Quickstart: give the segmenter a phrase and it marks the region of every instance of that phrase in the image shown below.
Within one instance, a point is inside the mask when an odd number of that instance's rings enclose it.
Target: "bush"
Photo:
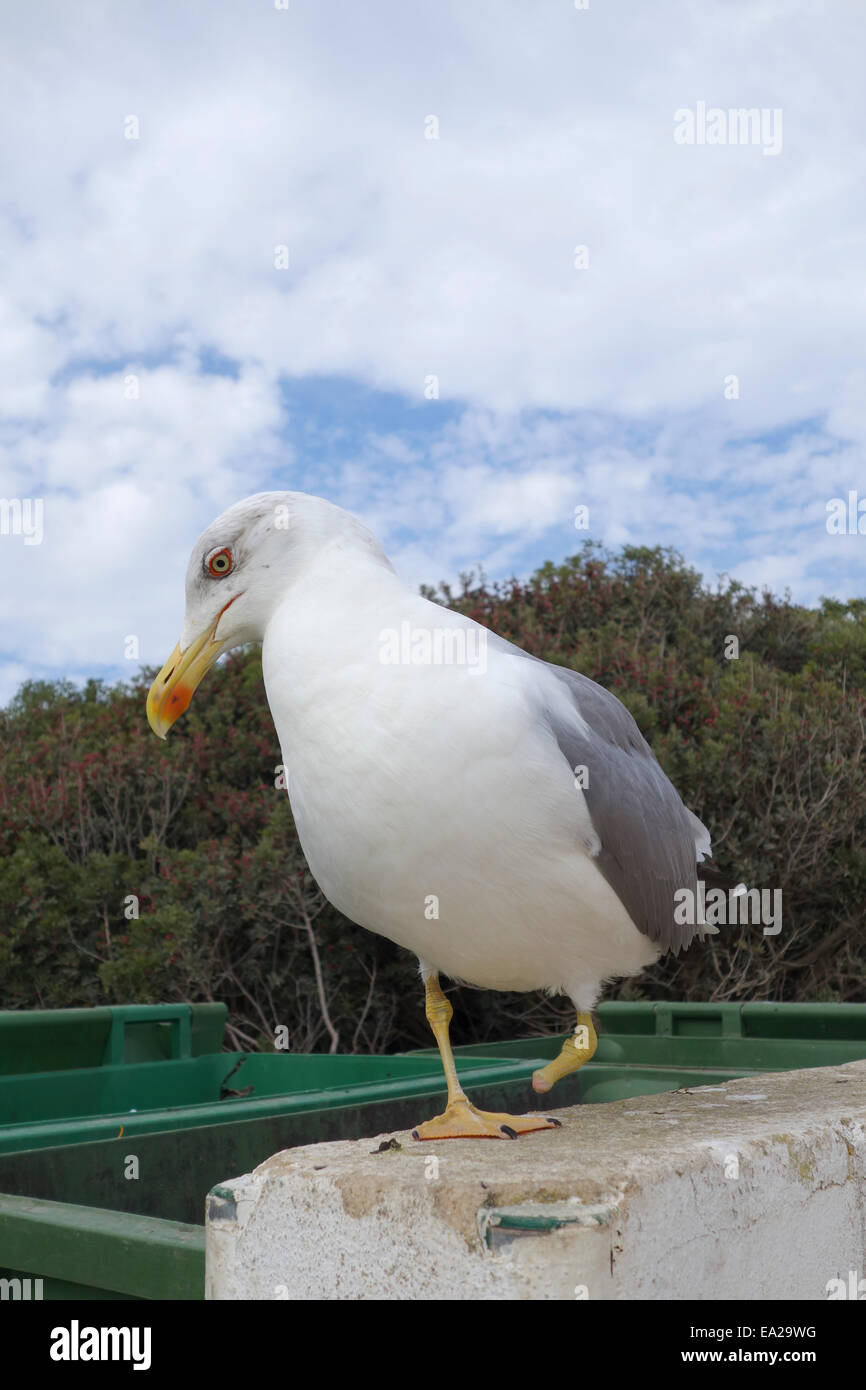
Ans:
[[[285,792],[274,787],[280,753],[262,687],[260,653],[251,649],[221,665],[165,745],[154,740],[143,719],[149,672],[127,685],[28,682],[0,717],[0,913],[0,1008],[51,1007],[166,999],[225,1000],[230,1010],[230,1042],[244,1048],[272,1048],[276,1027],[285,1025],[294,1050],[388,1051],[429,1044],[415,959],[347,922],[322,898],[304,865]],[[866,715],[866,599],[808,609],[726,580],[709,589],[671,550],[629,547],[613,555],[590,543],[563,565],[545,565],[526,583],[489,584],[472,576],[428,595],[475,618],[543,658],[576,668],[608,687],[629,707],[684,799],[710,827],[718,867],[751,885],[784,891],[784,926],[780,936],[764,937],[759,927],[734,928],[609,990],[625,998],[866,1000],[866,787],[862,773]],[[479,1041],[564,1028],[571,1006],[539,995],[503,995],[462,988],[455,991],[454,1041]],[[732,635],[740,643],[738,660],[725,655]]]

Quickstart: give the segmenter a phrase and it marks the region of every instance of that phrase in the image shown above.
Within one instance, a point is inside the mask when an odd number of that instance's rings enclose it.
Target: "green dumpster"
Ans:
[[[0,1076],[99,1067],[106,1064],[165,1060],[171,1057],[217,1052],[221,1049],[227,1011],[225,1005],[217,1004],[124,1006],[49,1010],[0,1011]]]
[[[189,1005],[110,1009],[107,1026],[101,1010],[46,1012],[40,1017],[0,1014],[0,1201],[0,1279],[42,1279],[42,1297],[71,1297],[70,1249],[80,1254],[78,1297],[172,1297],[203,1296],[203,1215],[206,1192],[230,1174],[248,1171],[277,1150],[321,1140],[356,1137],[409,1126],[436,1108],[445,1083],[436,1051],[394,1056],[219,1053],[213,1013],[195,1018]],[[488,1108],[527,1107],[528,1078],[544,1058],[531,1053],[519,1057],[462,1055],[458,1066],[464,1085]],[[15,1047],[25,1037],[20,1074],[16,1072]],[[154,1269],[166,1273],[162,1293],[156,1292]],[[172,1248],[184,1255],[179,1264],[167,1258]],[[75,1013],[87,1042],[75,1037]],[[34,1070],[36,1060],[47,1061],[53,1070]],[[226,1009],[218,1005],[220,1035]],[[91,1283],[97,1270],[103,1283]]]
[[[834,1065],[866,1057],[866,1005],[746,1003],[700,1004],[609,1002],[598,1006],[602,1029],[595,1057],[573,1076],[580,1103],[597,1103],[672,1090],[686,1086],[715,1084],[756,1073]],[[475,1057],[557,1056],[560,1038],[531,1038],[455,1049],[456,1053],[469,1052]]]
[[[244,1173],[280,1149],[329,1139],[362,1137],[407,1127],[440,1107],[445,1083],[436,1048],[389,1056],[218,1052],[226,1014],[223,1006],[164,1005],[0,1015],[0,1195],[0,1277],[23,1296],[106,1298],[202,1298],[204,1275],[203,1208],[207,1192],[230,1175]],[[719,1082],[756,1072],[831,1065],[866,1056],[866,1005],[612,1003],[600,1005],[601,1030],[596,1058],[540,1099],[529,1089],[531,1073],[558,1052],[562,1038],[533,1038],[455,1048],[461,1081],[477,1103],[488,1109],[558,1108]]]

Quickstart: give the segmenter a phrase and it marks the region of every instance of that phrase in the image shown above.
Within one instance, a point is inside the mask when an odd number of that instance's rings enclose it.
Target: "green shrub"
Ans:
[[[272,1048],[276,1027],[285,1025],[294,1050],[387,1051],[429,1044],[415,958],[347,922],[322,898],[304,865],[285,792],[273,785],[280,754],[262,687],[260,654],[251,649],[219,667],[166,744],[152,738],[143,715],[150,672],[125,685],[28,682],[0,717],[0,1008],[49,1007],[166,999],[225,1000],[230,1010],[230,1041],[243,1048]],[[628,547],[613,555],[590,543],[564,565],[546,565],[526,583],[489,584],[468,575],[456,593],[446,587],[430,595],[492,627],[542,658],[577,668],[613,691],[631,710],[684,799],[711,829],[718,868],[755,886],[784,891],[784,925],[780,936],[763,937],[760,927],[732,928],[608,991],[625,998],[866,1000],[866,784],[862,773],[866,726],[866,600],[830,601],[810,610],[725,580],[711,589],[670,550]],[[537,995],[503,995],[459,988],[455,993],[454,1041],[479,1041],[564,1027],[569,1006]],[[739,659],[724,655],[729,636],[739,639]]]

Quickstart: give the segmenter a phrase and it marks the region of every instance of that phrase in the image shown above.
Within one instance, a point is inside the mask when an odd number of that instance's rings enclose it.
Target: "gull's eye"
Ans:
[[[220,548],[207,558],[207,569],[211,576],[217,578],[222,578],[231,572],[234,563],[231,551],[227,548]]]

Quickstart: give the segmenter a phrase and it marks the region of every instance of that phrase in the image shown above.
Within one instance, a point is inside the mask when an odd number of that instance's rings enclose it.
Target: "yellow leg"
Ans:
[[[533,1074],[533,1089],[538,1093],[543,1094],[549,1091],[556,1081],[576,1070],[592,1058],[598,1045],[598,1040],[589,1013],[578,1013],[576,1029],[565,1040],[558,1057]]]
[[[515,1138],[522,1133],[561,1127],[558,1120],[536,1113],[519,1116],[481,1111],[471,1104],[460,1086],[449,1038],[449,1026],[454,1011],[442,991],[436,975],[431,975],[426,982],[426,1015],[439,1048],[447,1085],[447,1105],[443,1114],[421,1124],[412,1131],[413,1138],[424,1141],[437,1139],[466,1137]]]

